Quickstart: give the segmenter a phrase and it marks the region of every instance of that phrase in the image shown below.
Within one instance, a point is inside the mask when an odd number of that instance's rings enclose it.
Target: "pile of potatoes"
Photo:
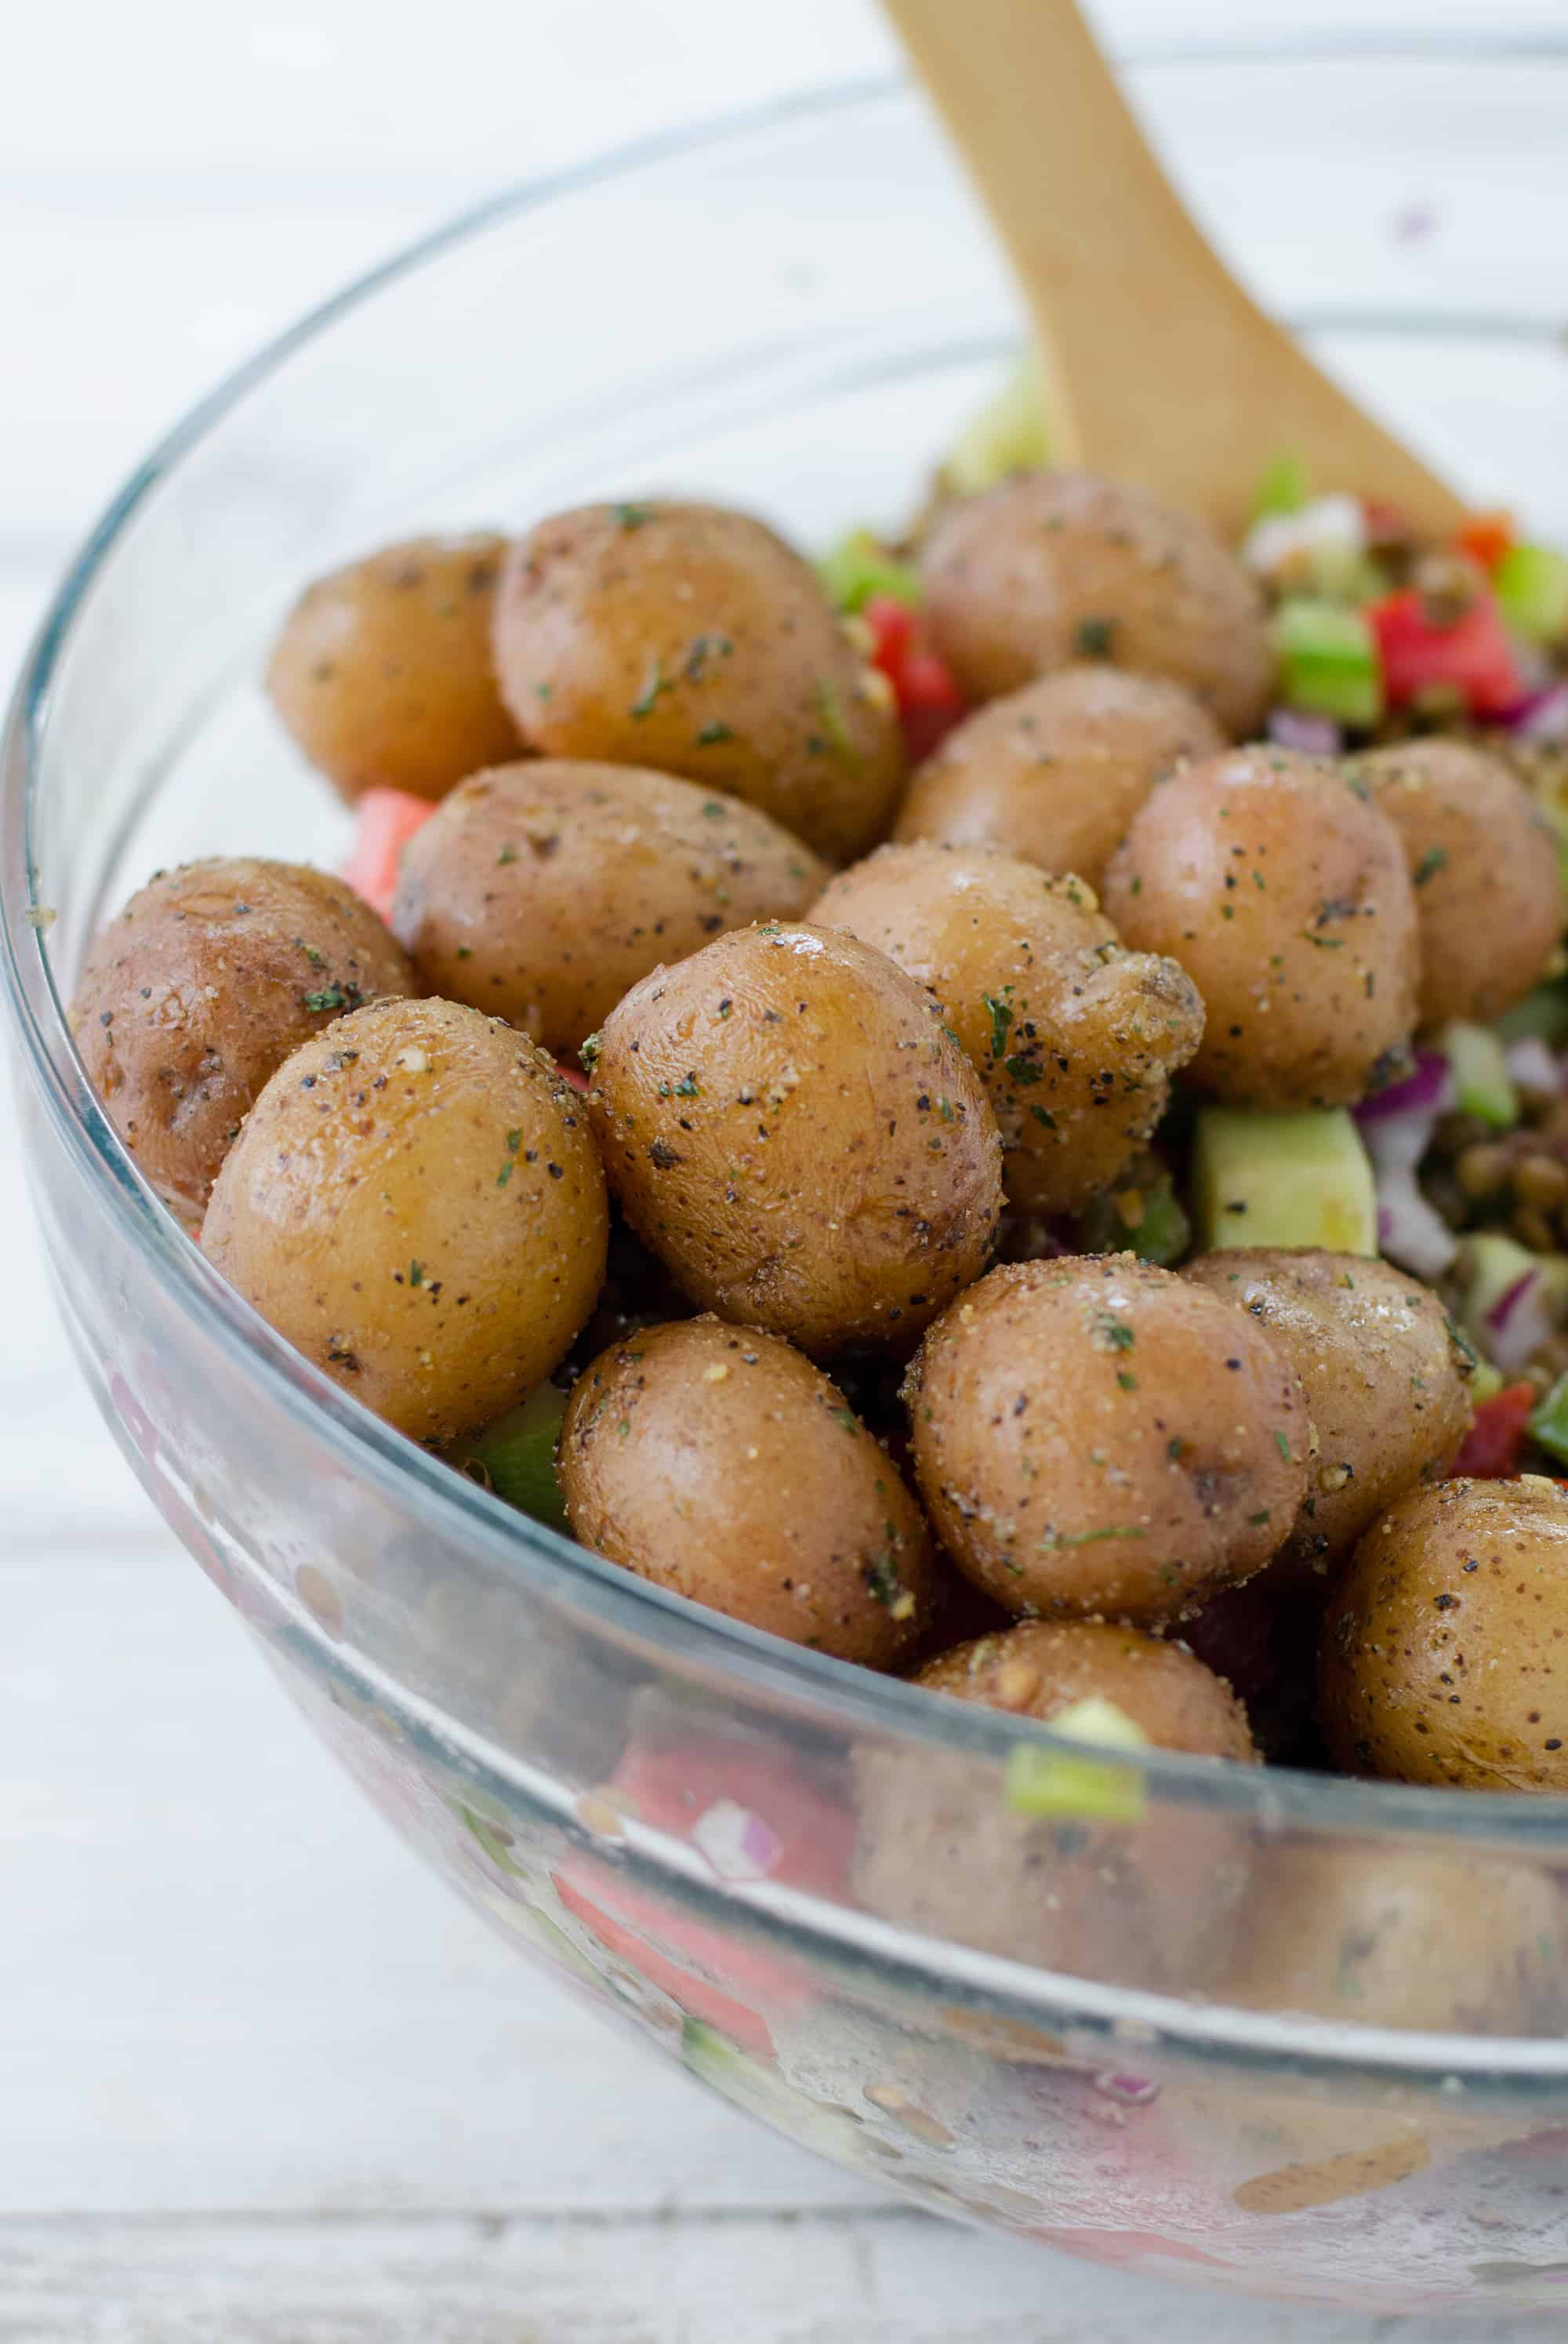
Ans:
[[[717,507],[648,499],[554,515],[512,543],[487,535],[395,546],[312,585],[286,621],[268,676],[277,715],[345,797],[389,785],[440,802],[405,851],[390,925],[320,873],[234,857],[156,876],[93,945],[73,1010],[85,1068],[127,1147],[221,1273],[321,1373],[422,1443],[467,1442],[550,1378],[568,1391],[557,1461],[568,1518],[579,1541],[631,1573],[793,1642],[1041,1724],[1097,1702],[1141,1742],[1235,1764],[1257,1755],[1237,1694],[1180,1640],[1210,1603],[1247,1584],[1327,1601],[1321,1708],[1337,1763],[1413,1780],[1568,1790],[1553,1646],[1568,1633],[1568,1499],[1443,1479],[1469,1421],[1468,1360],[1433,1294],[1383,1262],[1315,1252],[1224,1251],[1171,1271],[1122,1254],[1018,1258],[1017,1229],[1071,1215],[1128,1177],[1183,1087],[1251,1107],[1341,1106],[1387,1079],[1424,1023],[1502,1010],[1534,981],[1557,941],[1557,891],[1523,790],[1480,751],[1429,745],[1341,767],[1258,742],[1272,668],[1258,591],[1209,532],[1115,482],[1055,472],[1015,479],[940,516],[923,548],[926,624],[974,711],[911,775],[890,687],[805,561],[762,520]],[[917,1815],[876,1838],[929,1918],[972,1898]],[[606,1282],[611,1237],[638,1270]],[[1416,889],[1437,848],[1443,885]]]

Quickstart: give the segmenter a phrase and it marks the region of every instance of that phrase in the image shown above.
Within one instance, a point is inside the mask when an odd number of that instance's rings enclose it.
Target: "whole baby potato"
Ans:
[[[200,1215],[219,1167],[254,1099],[289,1052],[342,1014],[378,995],[407,995],[419,989],[415,970],[379,917],[344,884],[307,866],[245,858],[208,858],[156,874],[94,939],[69,1013],[72,1030],[90,1080],[145,1176],[165,1202],[184,1217]]]
[[[889,844],[830,881],[809,915],[820,924],[846,930],[887,954],[935,995],[948,1025],[981,1076],[1003,1137],[1005,1189],[1014,1210],[1050,1214],[1072,1210],[1122,1173],[1166,1111],[1172,1075],[1192,1056],[1202,1035],[1204,1008],[1191,980],[1176,961],[1125,952],[1089,888],[1074,877],[1058,878],[992,848],[952,849],[922,842]]]
[[[1256,1318],[1300,1379],[1316,1438],[1302,1514],[1269,1575],[1329,1571],[1377,1517],[1409,1489],[1442,1478],[1472,1420],[1469,1382],[1474,1367],[1434,1292],[1385,1261],[1312,1249],[1235,1248],[1210,1253],[1186,1264],[1181,1275]]]
[[[1568,2015],[1568,1907],[1545,1869],[1487,1854],[1405,1842],[1314,1841],[1287,1836],[1261,1852],[1222,1998],[1248,2006],[1374,2026],[1487,2035],[1560,2033]]]
[[[1231,1921],[1249,1873],[1245,1834],[1226,1817],[1169,1805],[1108,1822],[1095,1821],[1092,1746],[1088,1744],[1081,1814],[1066,1800],[1045,1819],[1030,1813],[1027,1799],[1004,1797],[994,1770],[959,1753],[930,1750],[912,1763],[909,1753],[867,1748],[857,1753],[854,1885],[859,1901],[884,1920],[1057,1970],[1157,1989],[1202,1985],[1224,1954]],[[1256,1758],[1244,1714],[1229,1688],[1181,1645],[1104,1622],[1023,1622],[944,1653],[915,1673],[915,1685],[1047,1724],[1082,1701],[1109,1701],[1157,1747],[1245,1765]]]
[[[717,506],[647,500],[582,508],[541,521],[512,550],[499,588],[493,642],[502,692],[528,743],[545,756],[629,763],[689,778],[758,805],[833,862],[861,853],[887,829],[902,773],[904,757],[890,686],[851,644],[811,567],[760,520]]]
[[[1098,890],[1107,864],[1144,798],[1182,763],[1222,751],[1226,738],[1211,713],[1190,691],[1170,679],[1099,664],[1081,664],[1052,671],[981,707],[957,726],[912,776],[893,828],[897,840],[927,839],[955,846],[993,844],[1055,874],[1073,873]]]
[[[926,613],[934,643],[968,696],[983,701],[1013,692],[1044,672],[1088,659],[1174,680],[1193,692],[1233,738],[1258,730],[1268,704],[1275,668],[1261,589],[1208,528],[1130,484],[1071,470],[1044,470],[1012,479],[940,516],[922,551]]]
[[[1434,1029],[1454,1020],[1493,1024],[1543,977],[1558,949],[1564,924],[1563,891],[1552,830],[1533,794],[1500,758],[1465,741],[1437,737],[1404,742],[1351,760],[1344,767],[1352,787],[1365,791],[1399,833],[1416,896],[1420,948],[1419,1023]]]
[[[1123,1255],[1025,1262],[999,1268],[947,1310],[929,1332],[905,1381],[916,1473],[933,1526],[960,1568],[1011,1612],[1160,1623],[1196,1611],[1210,1595],[1260,1571],[1288,1535],[1306,1491],[1310,1425],[1297,1377],[1258,1324],[1178,1276]]]
[[[490,532],[451,538],[427,538],[388,546],[308,585],[285,623],[271,655],[266,682],[276,710],[305,754],[350,801],[372,786],[391,788],[437,800],[465,775],[518,753],[518,732],[498,692],[491,651],[491,617],[506,540]]]
[[[580,1098],[541,1051],[508,1026],[460,1004],[431,1000],[379,1003],[345,1018],[297,1050],[266,1085],[215,1185],[201,1239],[210,1261],[290,1343],[388,1422],[421,1440],[443,1443],[487,1424],[551,1371],[591,1312],[605,1272],[608,1216],[603,1179]]]
[[[575,1385],[560,1435],[559,1470],[571,1529],[581,1543],[654,1583],[793,1642],[872,1667],[889,1668],[920,1639],[935,1609],[936,1575],[926,1523],[889,1457],[823,1373],[781,1339],[708,1316],[639,1331],[605,1350]]]
[[[799,914],[828,875],[821,860],[755,806],[669,776],[625,766],[537,759],[494,769],[463,782],[404,848],[393,925],[434,991],[501,1015],[558,1055],[575,1050],[631,986],[658,965],[682,958],[719,934],[769,914]]]
[[[1348,1773],[1482,1790],[1564,1793],[1568,1780],[1568,1492],[1537,1476],[1509,1481],[1459,1479],[1408,1493],[1364,1533],[1332,1596],[1319,1647],[1319,1715],[1332,1756]]]
[[[930,995],[883,955],[840,932],[771,921],[720,938],[676,965],[646,977],[613,1011],[585,1056],[595,1066],[589,1108],[611,1185],[633,1227],[698,1303],[725,1318],[781,1334],[812,1355],[910,1339],[986,1266],[1000,1212],[1000,1142],[983,1087]]]
[[[1390,822],[1320,761],[1271,746],[1254,746],[1191,765],[1151,794],[1106,873],[1106,910],[1129,946],[1178,958],[1200,989],[1208,1010],[1203,1042],[1189,1071],[1197,1086],[1231,1103],[1284,1109],[1353,1103],[1400,1065],[1415,1022],[1419,963],[1415,901],[1399,836]]]

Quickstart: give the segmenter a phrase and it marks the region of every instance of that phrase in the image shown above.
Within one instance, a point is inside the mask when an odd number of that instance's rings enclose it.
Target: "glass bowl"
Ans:
[[[677,488],[762,508],[806,543],[909,506],[934,454],[994,382],[1020,320],[982,223],[918,101],[882,87],[834,93],[674,141],[500,202],[381,272],[287,337],[186,422],[123,490],[69,575],[21,680],[5,748],[0,906],[33,1183],[63,1313],[93,1391],[149,1492],[368,1796],[494,1925],[745,2109],[924,2202],[1104,2261],[1248,2291],[1392,2312],[1568,2301],[1568,2050],[1562,2004],[1568,1806],[1211,1767],[1160,1753],[1070,1780],[1055,1817],[1023,1819],[1008,1807],[1009,1723],[765,1638],[629,1578],[523,1519],[379,1424],[270,1335],[154,1201],[85,1086],[60,1008],[94,924],[154,866],[216,850],[335,859],[347,819],[280,736],[257,687],[267,637],[301,580],[353,551],[416,530],[522,521],[577,499]],[[1568,532],[1568,373],[1553,288],[1567,177],[1568,57],[1538,40],[1533,50],[1314,51],[1151,63],[1132,85],[1205,220],[1267,297],[1473,492]]]

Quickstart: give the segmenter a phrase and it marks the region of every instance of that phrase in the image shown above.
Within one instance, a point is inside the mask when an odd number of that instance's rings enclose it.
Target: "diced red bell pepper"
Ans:
[[[967,704],[945,663],[922,640],[916,612],[890,597],[877,596],[868,601],[860,615],[869,623],[873,636],[872,662],[892,683],[910,763],[917,763],[928,757],[967,712]]]
[[[1480,1478],[1511,1478],[1519,1471],[1528,1422],[1539,1397],[1531,1383],[1521,1381],[1503,1388],[1475,1409],[1473,1420],[1452,1467],[1452,1475]]]
[[[356,803],[357,834],[343,873],[346,882],[385,919],[389,919],[396,896],[401,852],[408,840],[437,811],[436,803],[392,788],[373,788],[365,792]]]
[[[1495,571],[1503,555],[1513,542],[1515,534],[1513,516],[1503,509],[1476,512],[1469,517],[1455,534],[1454,544],[1490,573]]]
[[[671,1743],[628,1748],[614,1772],[615,1789],[628,1795],[642,1821],[672,1835],[686,1837],[706,1812],[719,1801],[729,1801],[757,1814],[774,1834],[779,1851],[768,1876],[776,1882],[838,1897],[846,1894],[852,1854],[853,1823],[845,1807],[816,1776],[802,1767],[783,1765],[777,1754],[725,1736],[694,1734]]]
[[[872,662],[897,686],[899,672],[913,642],[916,615],[908,605],[890,596],[877,595],[869,598],[860,613],[873,635]]]
[[[556,1062],[558,1070],[565,1081],[579,1094],[586,1095],[591,1087],[588,1076],[578,1068],[558,1058]]]
[[[1524,690],[1495,600],[1490,592],[1482,592],[1458,620],[1444,625],[1433,624],[1417,591],[1404,588],[1367,607],[1364,613],[1377,637],[1387,699],[1393,706],[1406,704],[1436,687],[1455,691],[1472,714],[1478,717],[1503,716],[1519,704]]]

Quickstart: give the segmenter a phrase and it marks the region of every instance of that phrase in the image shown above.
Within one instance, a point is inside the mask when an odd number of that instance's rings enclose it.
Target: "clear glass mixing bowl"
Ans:
[[[1019,1821],[1005,1806],[1008,1723],[763,1638],[624,1575],[525,1521],[381,1426],[275,1339],[156,1205],[84,1084],[60,1009],[92,926],[150,867],[215,850],[335,857],[346,818],[280,737],[256,686],[267,636],[301,579],[356,550],[415,530],[526,520],[576,499],[674,487],[767,509],[804,542],[902,509],[1020,333],[1015,303],[975,210],[918,103],[898,89],[842,92],[674,142],[498,204],[376,277],[291,335],[186,423],[127,485],[71,571],[20,683],[5,749],[1,874],[6,975],[39,1211],[65,1318],[93,1390],[154,1500],[269,1652],[284,1682],[378,1807],[501,1930],[769,2123],[924,2200],[1104,2260],[1257,2292],[1391,2310],[1568,2301],[1568,2050],[1562,2005],[1568,1802],[1518,1803],[1149,1758],[1113,1783],[1120,1817]],[[1307,54],[1151,64],[1133,85],[1205,219],[1265,294],[1475,493],[1568,532],[1568,384],[1557,267],[1568,174],[1568,55],[1535,47]]]

